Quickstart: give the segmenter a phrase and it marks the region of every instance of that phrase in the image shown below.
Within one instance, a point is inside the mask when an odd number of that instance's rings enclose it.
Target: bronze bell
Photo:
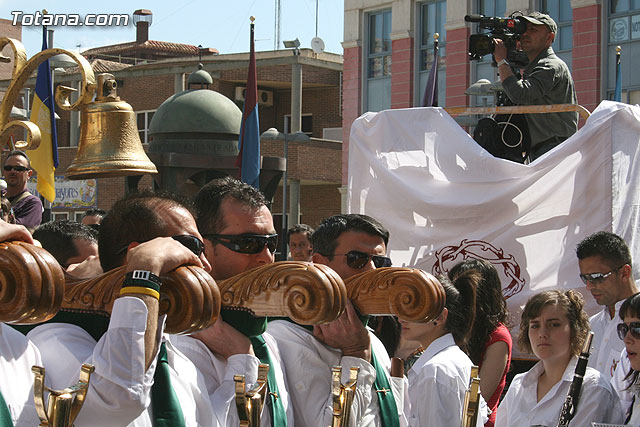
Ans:
[[[96,100],[81,107],[81,126],[78,150],[75,158],[66,171],[66,178],[71,179],[83,179],[157,173],[157,169],[147,156],[143,148],[139,137],[135,114],[131,106],[119,98],[116,92],[117,84],[114,76],[110,74],[98,74],[97,79]]]

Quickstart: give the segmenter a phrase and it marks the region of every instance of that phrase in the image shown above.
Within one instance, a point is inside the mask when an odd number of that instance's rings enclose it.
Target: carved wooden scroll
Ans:
[[[188,334],[205,328],[213,324],[217,318],[220,308],[220,292],[214,280],[201,268],[193,266],[182,266],[161,277],[163,284],[161,288],[161,294],[159,310],[161,314],[167,314],[166,332],[175,334],[182,333]],[[66,274],[67,284],[62,309],[67,311],[111,313],[114,302],[118,297],[125,274],[126,267],[120,267],[91,279],[81,281]]]
[[[288,317],[300,324],[310,325],[329,322],[338,318],[343,311],[347,295],[342,279],[331,269],[324,265],[292,261],[284,261],[256,268],[219,282],[223,306],[245,309],[257,316]]]
[[[364,272],[344,280],[349,297],[360,313],[367,315],[394,315],[403,320],[411,322],[426,322],[432,320],[438,316],[444,308],[446,299],[443,287],[434,276],[421,270],[410,268],[387,267]]]
[[[45,250],[24,242],[13,241],[0,243],[0,322],[20,324],[30,324],[42,322],[50,319],[56,314],[62,304],[64,292],[64,281],[63,270],[55,258]]]

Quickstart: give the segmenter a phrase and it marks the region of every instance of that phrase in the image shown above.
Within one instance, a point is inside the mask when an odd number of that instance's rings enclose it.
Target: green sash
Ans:
[[[268,388],[269,392],[267,402],[271,417],[273,427],[287,427],[287,419],[285,410],[282,404],[282,400],[279,396],[279,391],[275,375],[274,364],[271,358],[265,341],[261,334],[250,338],[256,356],[260,359],[261,363],[265,363],[269,364],[270,368],[268,372]]]
[[[1,392],[0,393],[0,427],[14,427],[14,425],[7,405]]]
[[[154,426],[159,427],[185,427],[184,417],[177,397],[171,385],[170,375],[167,356],[166,344],[163,342],[160,347],[156,369],[154,376],[154,383],[151,390],[152,411],[152,415]]]

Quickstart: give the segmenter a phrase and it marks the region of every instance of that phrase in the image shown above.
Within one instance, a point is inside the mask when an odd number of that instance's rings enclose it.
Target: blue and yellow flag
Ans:
[[[54,172],[58,164],[58,153],[53,92],[50,63],[48,59],[38,67],[35,93],[33,99],[30,120],[40,128],[41,134],[41,144],[36,150],[29,150],[29,155],[32,167],[37,173],[37,191],[44,197],[52,203],[55,198],[55,183]],[[47,29],[43,26],[43,51],[47,49]]]

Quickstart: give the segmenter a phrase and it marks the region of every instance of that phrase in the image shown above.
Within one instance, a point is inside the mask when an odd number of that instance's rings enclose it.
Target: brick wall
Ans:
[[[602,37],[601,18],[602,5],[592,5],[573,9],[573,54],[572,73],[578,98],[578,102],[590,111],[594,110],[601,100],[600,88],[601,82],[601,43]]]
[[[362,84],[361,80],[362,74],[362,55],[360,46],[344,48],[343,67],[342,113],[343,141],[342,164],[342,184],[347,185],[349,141],[350,130],[353,122],[361,113],[361,92]]]
[[[408,108],[413,106],[414,59],[414,38],[410,37],[392,41],[392,63],[391,86],[391,108]]]
[[[467,53],[467,45],[470,33],[470,29],[466,27],[447,31],[446,80],[446,107],[468,106],[468,96],[463,93],[469,85],[470,79],[470,63]]]
[[[340,195],[338,191],[338,185],[301,185],[301,194],[300,198],[301,212],[301,222],[309,225],[315,228],[326,218],[340,213]],[[282,187],[277,191],[272,205],[272,211],[277,217],[275,227],[277,231],[281,228],[282,197]]]

